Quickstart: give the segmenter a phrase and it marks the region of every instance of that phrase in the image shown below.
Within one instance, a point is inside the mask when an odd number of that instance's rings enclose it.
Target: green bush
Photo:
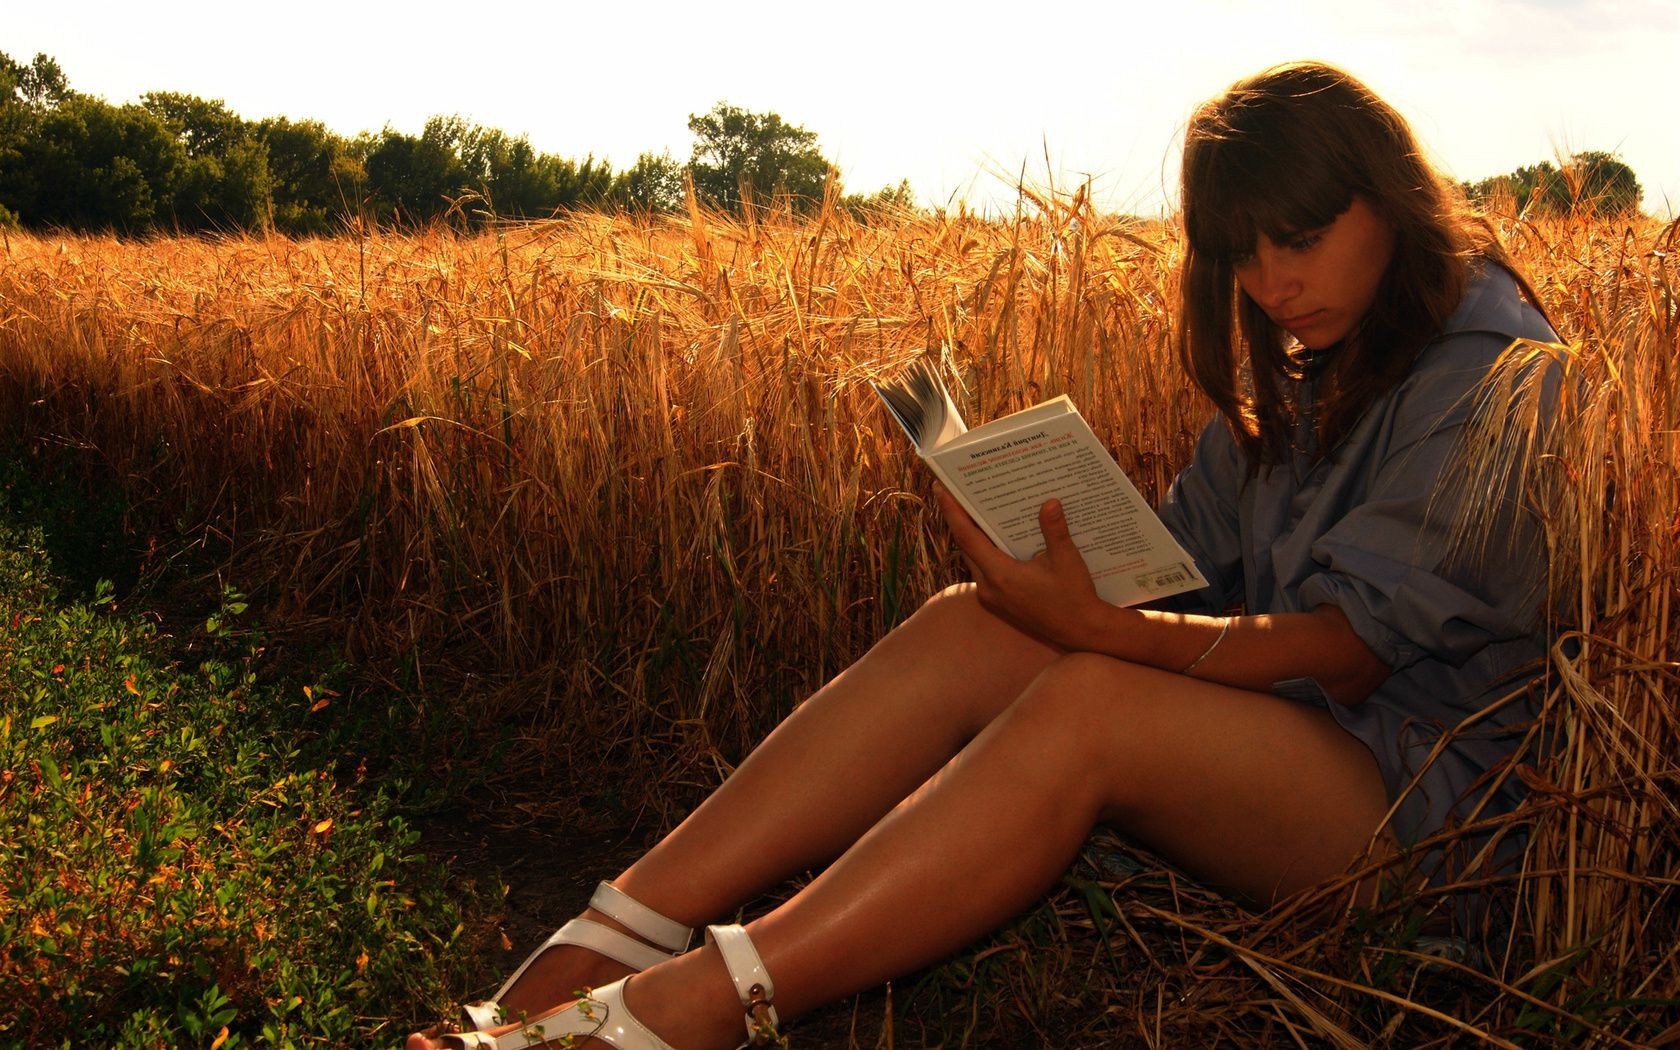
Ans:
[[[234,629],[244,602],[232,591],[193,642],[208,657],[188,667],[171,658],[181,647],[141,618],[117,614],[108,584],[81,603],[63,600],[48,567],[42,532],[10,525],[0,496],[0,1000],[0,1043],[137,1046],[392,1042],[388,1012],[438,1003],[447,980],[441,948],[460,935],[458,912],[415,849],[418,837],[395,810],[400,784],[375,785],[357,773],[356,746],[342,731],[314,727],[331,713],[310,710],[335,694],[320,684],[282,686],[259,681],[260,648]]]

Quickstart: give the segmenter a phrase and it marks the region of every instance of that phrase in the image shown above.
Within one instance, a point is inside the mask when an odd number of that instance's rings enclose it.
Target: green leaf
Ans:
[[[60,716],[55,714],[37,716],[31,720],[30,729],[39,729],[59,721]]]

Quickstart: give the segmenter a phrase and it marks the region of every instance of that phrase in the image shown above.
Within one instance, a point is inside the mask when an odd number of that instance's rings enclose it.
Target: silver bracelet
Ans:
[[[1232,618],[1226,617],[1218,634],[1206,650],[1180,673],[1184,675],[1188,675],[1204,662],[1219,644],[1224,640],[1231,626]]]

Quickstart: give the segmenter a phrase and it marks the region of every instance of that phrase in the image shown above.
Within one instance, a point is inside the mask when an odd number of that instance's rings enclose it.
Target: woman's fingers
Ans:
[[[977,578],[998,558],[1008,558],[1007,554],[998,549],[973,520],[967,512],[942,485],[935,483],[935,494],[952,536]]]
[[[1077,548],[1073,543],[1062,505],[1058,499],[1046,500],[1039,510],[1039,525],[1046,544],[1046,553],[1053,558],[1063,557],[1068,550],[1077,554]]]

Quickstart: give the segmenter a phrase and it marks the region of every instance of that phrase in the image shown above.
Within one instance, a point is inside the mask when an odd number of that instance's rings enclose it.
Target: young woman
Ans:
[[[943,492],[939,500],[975,581],[944,591],[801,706],[676,830],[609,884],[454,1035],[410,1038],[409,1047],[526,1047],[571,1037],[581,1046],[725,1048],[766,1033],[775,1022],[932,962],[1000,926],[1054,884],[1097,822],[1109,823],[1196,875],[1262,905],[1339,875],[1370,849],[1405,848],[1476,806],[1497,811],[1513,801],[1481,781],[1509,753],[1520,706],[1493,708],[1475,734],[1441,738],[1540,656],[1536,594],[1544,572],[1521,530],[1473,558],[1451,558],[1447,538],[1457,503],[1447,475],[1488,367],[1513,338],[1555,339],[1483,227],[1463,213],[1394,110],[1338,69],[1302,63],[1264,71],[1201,107],[1189,122],[1183,166],[1184,260],[1181,359],[1219,411],[1163,503],[1162,516],[1212,583],[1171,608],[1123,609],[1100,601],[1054,501],[1041,511],[1046,553],[1022,563],[997,550]],[[715,927],[690,951],[690,930],[793,874],[827,867],[785,904],[743,926]]]

